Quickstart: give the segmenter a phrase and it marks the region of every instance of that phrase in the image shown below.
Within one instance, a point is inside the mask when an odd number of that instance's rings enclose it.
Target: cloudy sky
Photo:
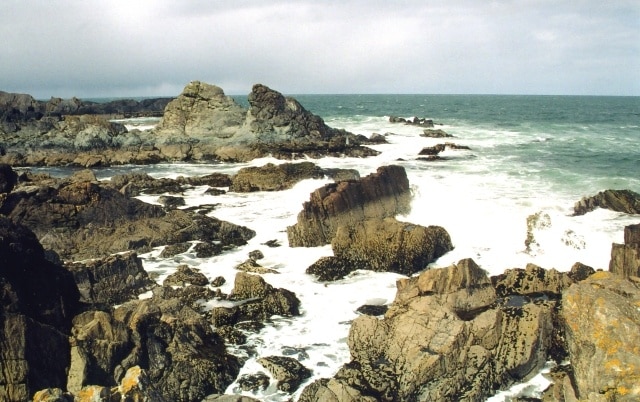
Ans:
[[[262,83],[287,94],[316,93],[456,93],[640,95],[640,2],[636,0],[404,0],[396,1],[374,0],[155,0],[59,0],[2,0],[0,7],[0,90],[32,94],[38,98],[61,97],[138,96],[177,95],[191,79],[219,85],[229,94],[248,94],[253,83]]]

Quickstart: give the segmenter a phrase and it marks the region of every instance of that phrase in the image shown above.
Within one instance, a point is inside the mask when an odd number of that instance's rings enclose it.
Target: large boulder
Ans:
[[[311,376],[312,372],[297,360],[293,358],[285,356],[269,356],[258,359],[257,362],[267,369],[276,380],[278,390],[288,393],[294,393],[302,382]]]
[[[598,272],[584,281],[573,285],[563,295],[561,312],[563,320],[569,357],[573,367],[577,395],[581,400],[598,401],[635,401],[640,399],[640,352],[638,348],[640,333],[640,287],[637,282],[628,280],[608,272]]]
[[[368,315],[359,316],[352,324],[348,339],[352,360],[341,368],[333,378],[317,380],[302,392],[299,401],[326,400],[344,401],[443,400],[477,401],[485,399],[499,388],[507,387],[538,372],[549,358],[550,350],[556,342],[554,330],[557,302],[549,297],[514,305],[498,297],[489,278],[472,260],[467,259],[447,268],[427,270],[415,277],[399,280],[396,298],[382,320]]]
[[[610,271],[619,275],[627,278],[631,276],[640,277],[640,224],[625,226],[624,233],[624,244],[618,244],[614,243],[612,246],[611,257],[609,268]]]
[[[287,163],[276,165],[270,163],[260,167],[249,167],[241,168],[233,178],[232,183],[228,190],[238,192],[275,191],[289,189],[298,182],[305,179],[313,178],[315,179],[322,178],[324,174],[321,168],[311,162],[301,162],[299,163]]]
[[[20,401],[29,400],[35,391],[45,388],[64,388],[66,384],[66,371],[69,365],[69,348],[68,337],[70,332],[72,316],[79,310],[79,293],[72,276],[67,270],[47,260],[43,249],[33,232],[22,225],[17,224],[0,215],[0,368],[0,399],[4,401]]]
[[[266,282],[261,276],[239,271],[235,278],[234,287],[228,299],[234,302],[235,306],[231,307],[215,307],[211,312],[213,325],[217,327],[235,324],[242,321],[263,321],[274,315],[290,317],[300,315],[300,301],[293,292],[282,288],[275,288]]]
[[[339,226],[331,243],[334,256],[345,261],[354,269],[364,269],[382,272],[394,272],[407,275],[423,270],[429,264],[454,248],[446,230],[438,226],[431,226],[427,227],[399,221],[391,217],[383,219],[369,219],[347,226]]]
[[[593,196],[583,198],[574,205],[574,216],[583,215],[599,207],[600,208],[609,209],[617,212],[621,212],[631,214],[640,214],[640,194],[634,192],[630,190],[605,190]]]
[[[296,224],[287,228],[287,233],[290,247],[310,247],[323,245],[331,242],[339,226],[349,226],[369,218],[380,218],[391,217],[408,211],[411,198],[408,179],[403,167],[395,165],[379,167],[376,172],[356,181],[344,181],[328,184],[314,191],[310,196],[310,200],[303,204],[303,209],[298,215]]]

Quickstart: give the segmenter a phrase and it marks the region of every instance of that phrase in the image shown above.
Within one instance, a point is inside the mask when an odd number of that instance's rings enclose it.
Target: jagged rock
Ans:
[[[202,241],[197,243],[194,247],[194,251],[196,252],[196,257],[201,258],[208,258],[217,255],[221,254],[225,248],[229,248],[229,245],[224,246],[220,244],[212,242],[204,242]]]
[[[425,129],[422,134],[419,135],[423,137],[434,138],[449,138],[454,137],[454,136],[445,132],[444,130],[440,129]]]
[[[295,392],[303,381],[311,376],[312,372],[298,361],[296,359],[284,356],[269,356],[258,359],[257,362],[267,369],[275,379],[277,382],[277,388],[281,391],[289,393]]]
[[[47,260],[43,249],[33,232],[22,225],[16,224],[4,216],[0,216],[0,305],[0,394],[0,399],[8,402],[29,400],[37,390],[48,388],[66,388],[66,370],[69,365],[69,337],[72,317],[79,309],[79,293],[72,276],[67,270]]]
[[[336,182],[347,181],[355,181],[361,178],[358,170],[354,169],[327,168],[323,170],[326,176],[332,179]]]
[[[626,278],[633,276],[640,277],[640,224],[626,226],[624,230],[624,244],[618,244],[614,243],[612,246],[611,257],[609,268],[610,271]]]
[[[159,256],[162,258],[168,258],[185,252],[189,250],[191,246],[191,244],[187,242],[179,243],[166,246],[162,251]]]
[[[430,119],[414,117],[410,119],[406,119],[401,117],[390,116],[388,120],[392,123],[402,123],[410,125],[414,125],[429,128],[433,128],[434,126],[433,120]]]
[[[88,311],[74,316],[71,341],[71,360],[65,389],[73,393],[77,393],[83,388],[90,385],[115,386],[125,372],[126,367],[121,365],[133,351],[134,344],[130,332],[124,323],[116,321],[109,313],[101,311]]]
[[[173,399],[166,398],[157,388],[156,385],[144,369],[143,371],[139,366],[135,366],[128,369],[118,388],[121,400],[127,401],[146,402],[168,402]]]
[[[377,133],[373,133],[370,137],[369,140],[371,143],[376,144],[383,144],[388,143],[388,142],[385,135]]]
[[[261,372],[255,374],[243,375],[237,380],[238,384],[243,391],[248,391],[255,392],[259,390],[265,390],[269,386],[270,380],[269,376]]]
[[[621,212],[629,214],[640,214],[640,194],[634,192],[630,190],[606,190],[590,197],[584,197],[574,205],[574,216],[583,215],[599,207],[612,210],[617,212]]]
[[[233,307],[214,307],[211,312],[213,325],[217,327],[225,325],[233,325],[241,321],[262,321],[274,315],[287,316],[296,316],[300,314],[299,310],[300,302],[294,293],[285,289],[275,289],[260,276],[241,272],[236,274],[234,286],[229,299],[240,303]]]
[[[67,264],[66,268],[72,273],[81,295],[81,301],[87,303],[110,305],[119,304],[137,297],[155,285],[154,281],[150,279],[135,251],[118,254],[99,259],[89,260]]]
[[[242,192],[269,191],[277,191],[291,188],[298,182],[304,179],[312,178],[317,179],[322,178],[324,174],[321,168],[311,162],[301,162],[299,163],[286,163],[278,165],[270,163],[260,167],[249,167],[241,168],[233,178],[229,191]]]
[[[19,187],[9,194],[0,208],[0,212],[24,224],[34,231],[44,246],[55,251],[64,259],[75,259],[94,258],[128,250],[147,251],[154,247],[190,241],[218,242],[223,246],[242,245],[256,233],[252,230],[196,213],[179,210],[165,211],[160,206],[147,204],[135,198],[128,198],[109,186],[92,182],[71,182],[62,180],[53,185]]]
[[[262,266],[253,259],[249,257],[249,259],[239,264],[234,268],[238,270],[246,272],[261,274],[270,273],[278,273],[278,271],[273,269],[266,268]]]
[[[382,305],[361,305],[356,311],[361,314],[373,316],[380,316],[385,314],[388,310],[388,306]]]
[[[180,197],[163,195],[159,197],[157,201],[166,208],[169,209],[175,209],[181,206],[185,206],[187,204],[186,203],[183,197]]]
[[[640,289],[639,284],[607,272],[598,272],[585,280],[571,286],[563,295],[561,312],[569,355],[573,368],[577,395],[580,400],[601,401],[631,401],[640,399],[640,353],[637,346],[639,341],[640,327]]]
[[[9,165],[5,164],[0,164],[0,194],[5,193],[10,193],[13,189],[17,183],[18,179],[18,175]]]
[[[245,344],[247,340],[247,336],[242,332],[234,327],[229,325],[225,325],[216,328],[215,331],[218,335],[224,339],[227,343],[231,344],[240,345]]]
[[[567,274],[574,282],[578,282],[586,279],[596,271],[591,267],[586,265],[578,262],[576,262],[571,268],[570,272]]]
[[[306,273],[315,276],[317,280],[324,282],[338,280],[343,278],[350,273],[357,269],[357,268],[348,261],[344,259],[333,256],[325,256],[327,257],[322,257],[307,268]]]
[[[574,282],[568,273],[560,272],[554,269],[546,270],[534,264],[527,264],[525,269],[516,268],[514,269],[508,269],[502,274],[492,277],[492,281],[499,297],[504,297],[510,295],[552,294],[559,295]]]
[[[312,247],[330,243],[339,226],[348,226],[368,218],[384,218],[408,211],[410,202],[409,182],[403,167],[391,165],[378,168],[376,172],[365,177],[358,181],[346,181],[328,184],[314,191],[310,196],[310,200],[303,204],[303,209],[298,215],[296,224],[287,228],[287,233],[290,247]]]
[[[166,278],[163,283],[163,286],[184,286],[188,284],[200,286],[205,286],[209,284],[208,278],[202,273],[198,269],[192,268],[185,264],[177,266],[177,271]]]
[[[215,287],[219,287],[225,284],[226,283],[226,279],[224,277],[220,276],[218,276],[211,281],[211,285]]]
[[[426,270],[416,277],[399,280],[396,298],[382,320],[363,314],[353,321],[348,338],[352,361],[342,367],[332,379],[323,379],[315,382],[302,392],[299,401],[324,400],[350,401],[369,400],[483,400],[494,392],[495,387],[506,387],[536,372],[544,365],[555,342],[553,329],[556,301],[539,300],[519,306],[500,305],[489,277],[471,260],[463,260],[452,267]]]
[[[339,226],[331,243],[334,256],[345,261],[343,265],[347,265],[357,269],[364,269],[382,272],[394,272],[408,275],[424,269],[429,264],[453,248],[449,235],[443,228],[436,226],[426,227],[398,221],[393,217],[383,219],[369,219],[346,226]]]
[[[132,334],[131,338],[134,344],[131,354],[125,362],[129,367],[138,365],[145,370],[150,380],[166,400],[199,401],[209,394],[223,392],[236,377],[239,370],[239,362],[236,358],[226,353],[224,343],[212,330],[210,326],[200,314],[184,304],[181,300],[172,298],[166,299],[155,297],[150,299],[125,303],[114,311],[114,319],[125,324]]]
[[[254,250],[250,252],[249,253],[249,258],[254,261],[256,261],[264,258],[264,254],[259,250]]]

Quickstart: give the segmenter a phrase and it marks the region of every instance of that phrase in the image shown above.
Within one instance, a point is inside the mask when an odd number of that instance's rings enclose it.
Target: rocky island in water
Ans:
[[[350,166],[328,169],[315,162],[323,157],[366,158],[379,154],[385,135],[366,136],[331,127],[296,101],[260,84],[254,86],[245,109],[216,86],[194,81],[176,98],[105,105],[56,98],[44,103],[26,95],[0,93],[0,282],[3,288],[0,315],[0,399],[4,401],[259,401],[265,389],[273,388],[268,400],[327,401],[482,401],[553,366],[547,375],[550,385],[533,401],[632,401],[640,398],[640,223],[625,226],[623,244],[612,244],[609,270],[598,270],[577,261],[566,273],[530,264],[491,276],[470,255],[448,266],[425,269],[456,246],[445,226],[416,224],[399,218],[415,207],[411,183],[401,162],[384,165],[364,176]],[[266,241],[232,269],[234,276],[208,276],[190,264],[180,264],[165,275],[146,271],[140,256],[155,252],[167,259],[187,253],[199,260],[236,252],[261,235],[255,228],[227,221],[216,213],[216,205],[187,205],[183,195],[200,188],[212,199],[225,193],[284,192],[309,179],[318,180],[291,224],[279,230],[290,248],[330,247],[330,253],[301,268],[308,279],[328,287],[358,272],[393,273],[397,279],[392,302],[361,305],[358,317],[350,321],[346,341],[350,358],[329,377],[317,377],[321,365],[310,366],[304,348],[290,348],[277,355],[259,356],[249,340],[279,317],[293,320],[309,311],[299,290],[278,287],[278,267],[263,266],[266,250],[284,246],[278,239]],[[164,163],[244,163],[268,156],[281,162],[239,167],[233,173],[211,172],[201,175],[160,178],[134,171],[99,180],[96,172],[107,167]],[[601,207],[632,215],[640,214],[640,195],[630,190],[608,190],[575,202],[576,216]],[[438,162],[440,153],[470,150],[464,145],[449,142],[416,149],[415,160]],[[133,116],[163,116],[152,130],[130,130],[112,119]],[[396,124],[414,124],[429,138],[452,137],[426,119],[393,119]],[[544,214],[527,218],[526,248],[536,247],[536,230],[547,223]],[[47,174],[42,167],[74,167],[73,174],[63,177]],[[241,372],[248,359],[262,367],[249,374]],[[151,194],[156,202],[143,202]]]

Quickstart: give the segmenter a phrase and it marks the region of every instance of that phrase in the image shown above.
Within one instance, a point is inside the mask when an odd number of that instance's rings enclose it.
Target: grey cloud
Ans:
[[[38,97],[176,95],[189,80],[199,79],[219,85],[228,93],[248,93],[253,83],[260,82],[287,93],[493,93],[640,94],[640,35],[636,25],[640,17],[640,6],[630,1],[615,2],[497,1],[492,2],[407,0],[396,2],[354,0],[334,1],[181,1],[129,2],[117,0],[98,2],[68,1],[50,2],[8,0],[0,5],[0,53],[0,90],[32,93]]]

